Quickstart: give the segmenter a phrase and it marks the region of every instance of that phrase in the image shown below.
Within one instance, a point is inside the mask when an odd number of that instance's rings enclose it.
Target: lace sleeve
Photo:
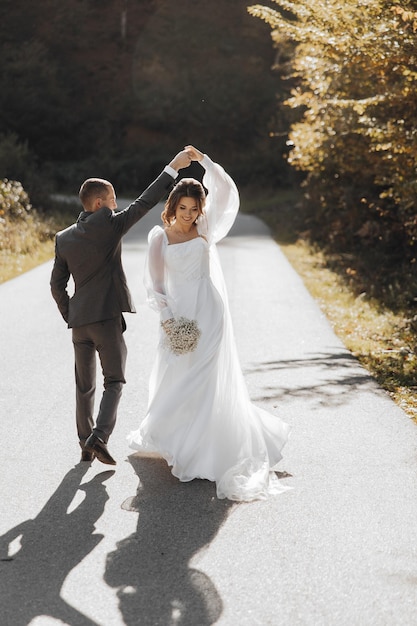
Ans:
[[[203,182],[204,186],[208,189],[207,199],[205,209],[205,215],[199,218],[198,228],[200,233],[206,237],[210,243],[216,243],[226,236],[234,222],[239,208],[239,194],[236,185],[232,179],[219,164],[214,163],[206,154],[200,163],[206,170],[204,175]]]
[[[147,301],[149,305],[161,315],[161,321],[165,321],[173,317],[168,302],[165,285],[164,250],[165,252],[166,241],[163,230],[160,226],[155,226],[150,232],[148,236],[148,248],[145,261],[144,282],[147,293]]]

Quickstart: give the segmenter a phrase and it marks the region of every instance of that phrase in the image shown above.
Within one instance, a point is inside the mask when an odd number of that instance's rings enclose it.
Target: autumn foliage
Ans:
[[[416,203],[417,181],[417,110],[416,106],[417,52],[417,14],[415,2],[396,3],[384,0],[310,0],[297,1],[273,0],[278,7],[274,8],[258,5],[248,8],[251,14],[264,20],[271,26],[273,43],[277,49],[277,70],[288,79],[291,89],[286,104],[300,113],[288,133],[289,161],[296,169],[305,173],[305,194],[309,212],[309,227],[330,245],[335,244],[346,250],[363,247],[371,248],[390,259],[390,263],[400,264],[412,278],[417,271],[417,218]]]

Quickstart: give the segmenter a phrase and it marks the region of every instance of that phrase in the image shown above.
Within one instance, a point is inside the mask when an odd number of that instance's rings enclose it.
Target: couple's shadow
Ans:
[[[94,476],[90,482],[80,484],[90,464],[80,463],[68,472],[57,489],[37,516],[21,523],[0,537],[0,594],[1,600],[0,623],[5,625],[25,626],[38,616],[49,616],[72,626],[97,626],[97,623],[86,616],[65,601],[61,596],[61,590],[67,575],[102,541],[103,535],[95,533],[95,524],[102,514],[109,495],[103,482],[115,473],[109,470]],[[71,505],[78,490],[84,491],[85,497],[81,503],[71,509]],[[20,545],[11,557],[10,551],[20,539]]]
[[[190,559],[212,540],[225,520],[233,502],[216,499],[215,485],[208,481],[196,480],[185,484],[175,480],[162,458],[133,456],[129,459],[139,478],[138,494],[123,503],[123,509],[139,512],[137,532],[118,543],[116,550],[107,556],[105,580],[109,586],[116,588],[124,623],[130,626],[169,626],[207,626],[215,623],[222,612],[222,600],[209,577],[197,569],[190,568]],[[99,626],[97,622],[82,613],[63,599],[60,594],[66,578],[101,541],[104,536],[95,532],[95,525],[102,515],[108,498],[105,482],[114,472],[108,471],[95,475],[89,482],[81,483],[90,464],[79,464],[68,472],[57,489],[37,516],[14,527],[0,537],[0,624],[7,626],[26,626],[39,616],[49,616],[69,626]],[[74,498],[79,490],[85,493],[83,501],[78,504]]]
[[[108,585],[118,588],[119,605],[125,624],[132,626],[178,625],[185,626],[207,626],[215,623],[222,612],[222,601],[214,585],[208,576],[197,569],[190,567],[191,558],[212,540],[225,520],[233,503],[228,500],[217,500],[214,483],[202,479],[183,484],[172,476],[166,462],[157,456],[135,454],[128,458],[139,478],[138,494],[121,504],[124,509],[139,513],[137,531],[117,544],[117,549],[107,556],[105,580]]]

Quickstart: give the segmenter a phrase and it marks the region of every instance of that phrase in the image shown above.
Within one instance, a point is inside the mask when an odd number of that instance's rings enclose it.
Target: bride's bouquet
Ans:
[[[164,347],[176,355],[182,355],[194,351],[197,347],[201,332],[195,320],[191,320],[184,317],[179,317],[179,318],[166,321],[161,324],[165,331]]]

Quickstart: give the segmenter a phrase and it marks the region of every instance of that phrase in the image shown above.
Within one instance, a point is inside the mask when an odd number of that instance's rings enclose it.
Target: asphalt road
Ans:
[[[219,247],[227,282],[240,358],[252,400],[288,421],[294,427],[281,464],[281,480],[294,489],[267,501],[239,504],[216,500],[213,484],[202,480],[182,485],[172,478],[163,460],[132,454],[125,442],[126,433],[137,426],[146,409],[148,378],[154,354],[158,324],[157,315],[145,306],[142,276],[146,233],[161,211],[158,207],[129,234],[124,245],[124,264],[139,313],[129,316],[126,337],[129,349],[127,379],[116,429],[108,446],[118,462],[114,471],[98,462],[81,465],[75,433],[72,340],[49,293],[50,262],[0,287],[0,468],[0,626],[92,626],[207,626],[383,626],[417,625],[417,429],[346,350],[261,222],[242,215],[232,234]]]

